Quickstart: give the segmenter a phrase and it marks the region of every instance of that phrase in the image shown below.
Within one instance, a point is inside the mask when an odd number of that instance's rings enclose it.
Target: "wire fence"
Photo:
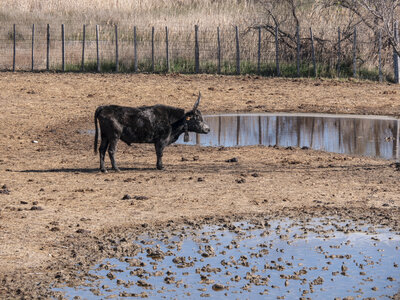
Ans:
[[[196,26],[192,28],[175,26],[170,28],[164,26],[146,27],[107,25],[79,25],[43,24],[32,25],[12,24],[0,28],[0,70],[7,71],[84,71],[117,72],[172,72],[189,73],[256,74],[271,76],[323,76],[356,77],[378,80],[393,80],[393,51],[385,38],[379,34],[354,28],[354,34],[343,34],[339,28],[336,40],[324,40],[314,39],[312,29],[293,29],[293,36],[287,36],[277,28],[272,32],[262,27],[240,28],[234,26],[203,29]]]

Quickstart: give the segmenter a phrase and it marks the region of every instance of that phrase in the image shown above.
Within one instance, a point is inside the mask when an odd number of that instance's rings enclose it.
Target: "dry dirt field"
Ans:
[[[194,146],[170,145],[164,152],[164,171],[158,171],[155,167],[156,156],[152,145],[134,145],[129,147],[122,143],[118,144],[117,160],[122,172],[98,173],[98,156],[93,155],[93,136],[81,134],[81,130],[94,129],[93,115],[97,106],[107,104],[138,106],[159,103],[191,109],[199,90],[203,95],[200,107],[203,113],[222,112],[319,112],[400,116],[400,87],[395,84],[314,79],[279,79],[243,76],[181,75],[70,74],[28,73],[0,73],[0,298],[36,298],[54,295],[47,289],[52,282],[75,282],[80,279],[73,274],[79,269],[84,271],[97,260],[112,255],[129,253],[130,242],[136,233],[144,229],[163,227],[166,223],[201,222],[205,219],[248,217],[259,215],[309,215],[328,214],[370,219],[371,222],[387,224],[396,229],[400,228],[400,206],[399,165],[392,161],[332,154],[309,150],[266,147],[224,148],[202,148]],[[229,164],[226,160],[237,157],[238,162]],[[125,194],[132,196],[130,200],[122,200]]]

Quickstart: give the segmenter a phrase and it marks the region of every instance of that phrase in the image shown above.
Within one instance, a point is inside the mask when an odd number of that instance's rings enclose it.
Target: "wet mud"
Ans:
[[[397,293],[399,288],[398,281],[400,258],[400,233],[384,226],[371,224],[364,220],[353,220],[340,217],[304,218],[285,218],[280,220],[257,216],[248,221],[244,220],[230,223],[217,220],[216,224],[170,226],[157,232],[149,231],[139,235],[134,243],[136,250],[133,257],[114,258],[106,259],[92,268],[84,285],[73,287],[60,287],[53,290],[63,292],[68,299],[108,299],[121,297],[201,299],[205,297],[218,298],[242,298],[262,299],[267,295],[276,299],[307,298],[348,298],[352,297],[373,298],[391,297]]]

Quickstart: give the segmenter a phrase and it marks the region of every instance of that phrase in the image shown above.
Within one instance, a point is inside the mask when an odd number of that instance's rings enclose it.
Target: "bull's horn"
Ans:
[[[201,96],[201,94],[199,90],[199,95],[197,100],[194,105],[193,110],[193,111],[197,110],[198,107],[200,102]]]

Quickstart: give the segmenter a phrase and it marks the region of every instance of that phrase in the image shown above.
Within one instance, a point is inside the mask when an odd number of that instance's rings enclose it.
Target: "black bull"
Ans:
[[[115,171],[119,171],[115,159],[116,146],[119,139],[129,145],[132,143],[154,143],[157,157],[157,169],[163,169],[162,158],[164,148],[177,140],[182,133],[185,133],[185,142],[188,138],[188,132],[207,133],[210,131],[208,125],[204,123],[201,113],[198,109],[201,97],[199,92],[199,96],[192,110],[185,113],[184,109],[177,108],[163,105],[145,106],[136,108],[130,107],[124,107],[115,105],[101,106],[97,108],[94,116],[95,128],[94,151],[97,154],[98,134],[98,129],[97,120],[99,121],[101,132],[101,143],[99,148],[100,156],[100,171],[105,172],[104,160],[106,151],[108,151],[112,166]]]

